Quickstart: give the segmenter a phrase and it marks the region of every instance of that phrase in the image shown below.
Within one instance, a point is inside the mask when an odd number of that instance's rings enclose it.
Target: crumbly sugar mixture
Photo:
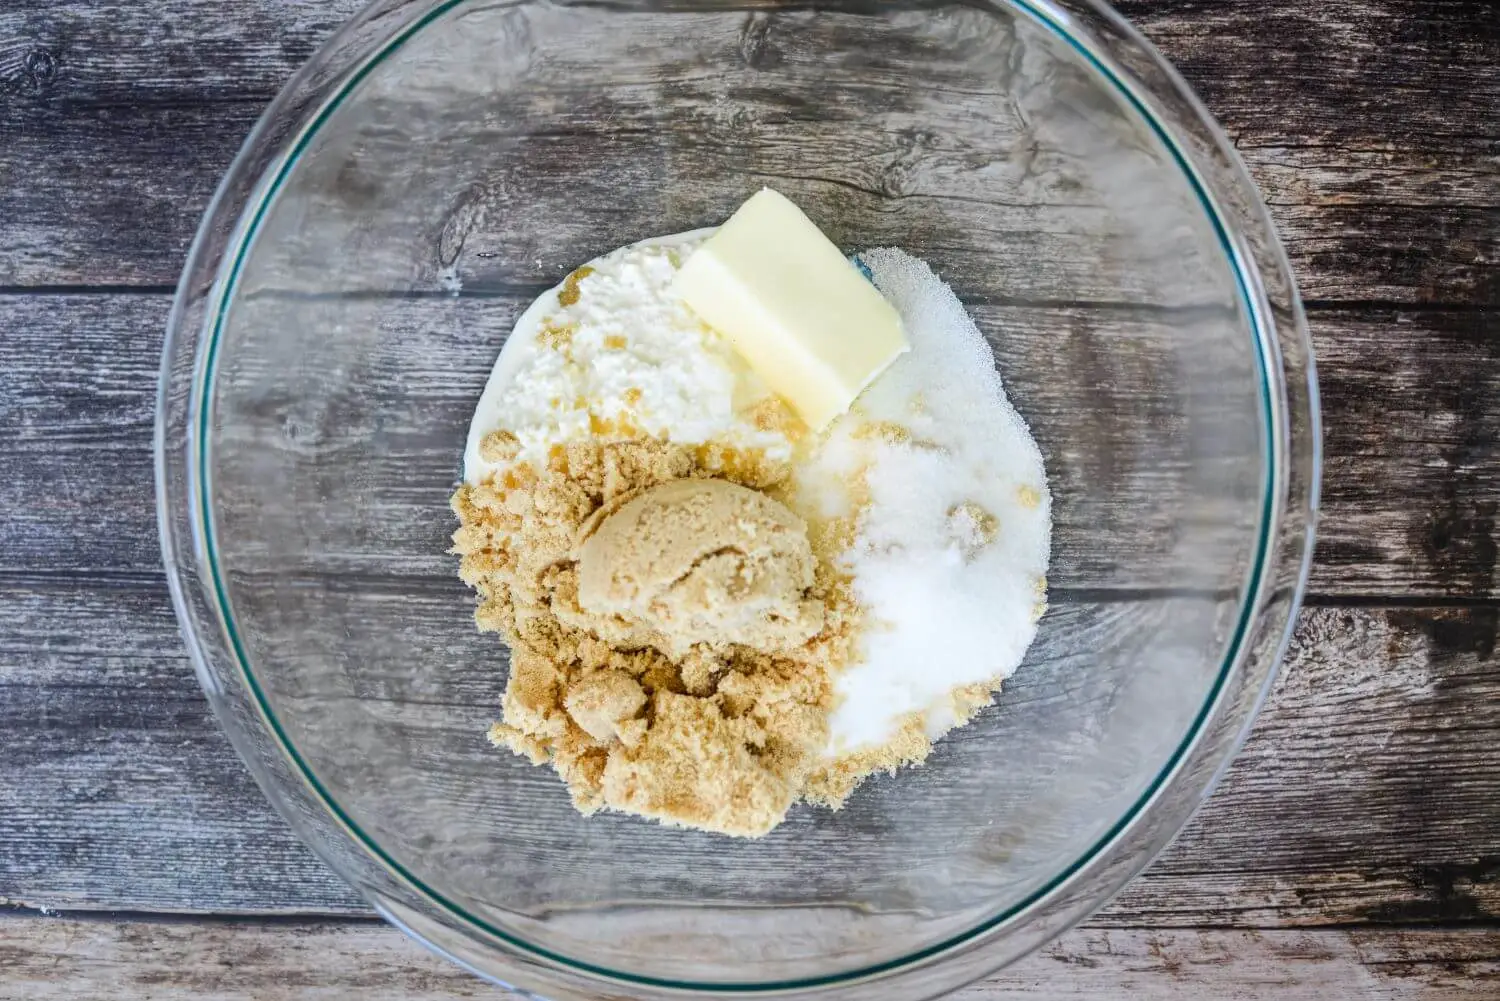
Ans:
[[[552,447],[544,466],[517,460],[522,446],[513,435],[497,431],[482,442],[487,460],[503,471],[484,484],[461,486],[452,503],[462,525],[453,539],[463,578],[479,595],[479,628],[500,633],[511,649],[511,670],[503,701],[503,720],[491,727],[491,741],[539,763],[551,762],[583,813],[609,808],[676,824],[741,836],[760,836],[776,826],[825,762],[833,669],[846,661],[859,616],[846,582],[828,559],[809,558],[802,566],[808,576],[791,581],[797,596],[793,622],[774,636],[743,635],[750,643],[710,642],[619,606],[592,612],[579,601],[581,569],[588,576],[588,547],[614,515],[665,485],[694,481],[724,483],[773,496],[788,484],[788,464],[716,446],[682,446],[651,438],[576,441]],[[701,560],[695,567],[706,582],[677,605],[714,608],[714,596],[737,577]]]
[[[924,263],[897,250],[866,251],[855,262],[899,314],[911,347],[825,431],[816,435],[668,291],[680,262],[704,237],[695,232],[621,248],[580,268],[521,315],[481,398],[466,447],[464,483],[453,497],[462,578],[478,592],[478,626],[499,633],[511,650],[510,672],[492,742],[559,772],[580,811],[616,810],[674,824],[752,838],[772,830],[798,800],[838,808],[869,775],[926,760],[933,742],[986,706],[1026,653],[1045,605],[1051,506],[1040,451],[1002,389],[990,348],[956,296]]]

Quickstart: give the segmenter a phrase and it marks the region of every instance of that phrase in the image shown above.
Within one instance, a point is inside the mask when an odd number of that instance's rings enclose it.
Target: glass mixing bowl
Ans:
[[[1090,0],[875,2],[479,2],[380,0],[340,31],[274,102],[229,173],[193,247],[169,327],[157,430],[161,529],[174,600],[204,688],[231,739],[273,802],[303,838],[393,923],[481,974],[556,999],[745,995],[861,999],[934,997],[1023,955],[1099,906],[1182,828],[1240,741],[1271,680],[1303,584],[1316,506],[1318,435],[1312,356],[1290,271],[1255,189],[1222,134],[1163,60],[1111,10]],[[841,813],[804,807],[764,840],[734,840],[613,815],[579,817],[556,777],[486,743],[506,674],[501,644],[477,633],[449,546],[449,507],[472,407],[515,317],[534,296],[590,257],[641,238],[713,225],[767,183],[793,198],[845,250],[895,244],[927,260],[958,293],[990,340],[1011,396],[1044,450],[1054,501],[1052,604],[1028,658],[993,708],[940,744],[926,766],[868,782]]]

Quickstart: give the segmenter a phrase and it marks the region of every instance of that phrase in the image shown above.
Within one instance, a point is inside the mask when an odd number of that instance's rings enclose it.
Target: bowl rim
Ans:
[[[1216,677],[1190,727],[1145,791],[1092,846],[1025,898],[958,934],[894,959],[839,973],[772,982],[695,982],[620,972],[554,951],[479,917],[434,889],[365,833],[301,757],[257,679],[237,630],[217,551],[210,453],[212,403],[221,335],[247,256],[276,197],[308,147],[357,86],[397,50],[430,25],[474,0],[425,0],[427,11],[381,28],[385,39],[351,62],[338,45],[413,0],[387,0],[373,4],[343,28],[288,83],[249,137],[204,216],[174,301],[163,356],[155,439],[158,517],[169,587],[185,641],[212,707],[268,799],[291,821],[281,788],[250,749],[253,738],[224,704],[223,686],[209,666],[214,653],[227,653],[276,747],[337,827],[398,882],[469,929],[546,963],[622,986],[731,995],[800,991],[872,981],[924,965],[978,942],[1035,911],[1089,871],[1140,823],[1199,746],[1211,719],[1222,709],[1229,680],[1242,673],[1254,635],[1268,630],[1274,652],[1252,704],[1231,740],[1217,748],[1211,772],[1196,794],[1206,800],[1246,735],[1275,678],[1309,574],[1321,467],[1321,436],[1315,369],[1304,317],[1288,261],[1248,173],[1211,116],[1156,50],[1101,0],[1070,0],[1099,17],[1149,58],[1208,130],[1243,188],[1253,196],[1251,209],[1272,243],[1272,262],[1291,295],[1289,323],[1276,323],[1253,253],[1194,161],[1136,82],[1068,11],[1046,0],[977,0],[976,6],[1014,10],[1068,45],[1132,108],[1176,162],[1214,229],[1255,339],[1261,421],[1262,477],[1258,534],[1233,627]],[[271,139],[269,127],[295,90],[317,72],[328,72],[336,54],[347,63],[333,68],[333,91],[300,113],[301,127],[289,136]],[[1292,338],[1305,357],[1304,414],[1291,415],[1279,335]],[[1304,497],[1292,496],[1292,419],[1298,415],[1307,424],[1311,479]],[[185,349],[194,356],[185,449],[173,448],[173,413],[185,403],[175,392]],[[1102,904],[1167,844],[1133,858],[1122,879],[1046,935],[1050,939]],[[433,949],[501,984],[495,974],[464,960],[381,908],[390,920]],[[200,628],[190,596],[194,581],[218,619],[218,636]],[[320,856],[379,907],[380,902],[318,839],[306,838]],[[1282,553],[1281,521],[1290,513],[1303,515],[1299,552]],[[1283,554],[1295,561],[1295,578],[1278,581],[1275,564]],[[848,9],[849,5],[793,3],[776,9]],[[588,5],[635,11],[645,4],[595,1]],[[196,305],[207,310],[202,329],[189,321]],[[1193,815],[1189,810],[1171,825],[1173,837]],[[702,9],[756,9],[734,2]],[[265,143],[276,145],[267,164]],[[187,507],[187,534],[179,517]]]

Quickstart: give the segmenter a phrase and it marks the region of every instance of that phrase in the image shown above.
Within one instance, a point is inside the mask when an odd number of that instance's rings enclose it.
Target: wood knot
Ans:
[[[0,43],[0,96],[15,94],[31,97],[41,96],[51,90],[58,78],[60,61],[56,52],[41,45],[22,45],[11,49]]]
[[[921,188],[919,177],[930,168],[929,155],[938,143],[934,134],[922,130],[905,129],[896,136],[896,148],[891,159],[881,170],[879,178],[879,189],[886,197],[899,198],[914,193]]]
[[[774,23],[774,15],[766,12],[756,12],[749,15],[741,32],[739,43],[740,54],[745,65],[756,70],[772,69],[781,63],[782,57],[771,42],[769,36]]]

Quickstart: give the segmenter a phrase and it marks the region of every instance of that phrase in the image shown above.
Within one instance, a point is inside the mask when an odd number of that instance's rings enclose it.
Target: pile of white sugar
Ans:
[[[911,715],[920,713],[931,738],[945,733],[968,714],[953,701],[955,691],[981,683],[992,689],[1016,670],[1033,638],[1044,603],[1051,528],[1050,503],[1042,457],[1022,418],[1007,400],[991,349],[955,295],[924,262],[893,248],[859,254],[875,285],[900,313],[912,348],[860,397],[853,411],[836,424],[814,462],[803,466],[805,483],[824,498],[824,514],[837,514],[842,503],[833,484],[863,480],[868,495],[857,499],[857,540],[844,558],[867,623],[856,659],[835,681],[839,701],[832,719],[831,754],[838,756],[886,744]]]

